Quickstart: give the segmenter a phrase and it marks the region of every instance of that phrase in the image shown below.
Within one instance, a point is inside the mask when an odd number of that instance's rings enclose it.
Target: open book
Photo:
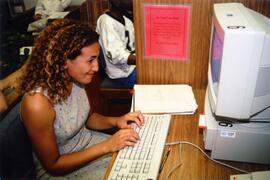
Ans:
[[[171,85],[135,85],[134,87],[133,108],[134,112],[139,110],[143,113],[160,113],[183,114],[194,114],[198,106],[195,99],[191,86],[183,84],[175,84]]]

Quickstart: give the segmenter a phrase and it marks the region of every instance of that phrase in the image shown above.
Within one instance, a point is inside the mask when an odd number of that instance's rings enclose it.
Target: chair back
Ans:
[[[0,179],[35,179],[35,170],[33,160],[32,151],[32,147],[25,128],[21,120],[19,111],[20,101],[12,108],[0,122]]]

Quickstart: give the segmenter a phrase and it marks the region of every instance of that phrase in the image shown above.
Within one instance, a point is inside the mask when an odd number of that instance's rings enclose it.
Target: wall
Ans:
[[[88,23],[93,29],[95,29],[97,20],[99,16],[103,13],[104,13],[104,11],[108,9],[108,0],[85,0],[87,1],[83,3],[80,8],[81,20]]]
[[[210,41],[212,11],[213,3],[230,2],[240,2],[250,8],[270,17],[270,0],[139,0],[134,1],[134,10],[136,42],[137,70],[137,82],[140,84],[168,84],[183,83],[192,85],[195,89],[205,89],[207,85],[207,80],[208,60]],[[144,44],[144,22],[142,16],[142,9],[143,5],[148,3],[151,4],[191,4],[191,19],[190,40],[189,44],[190,48],[189,60],[186,64],[180,61],[164,60],[154,58],[150,59],[145,59],[144,54],[145,49]]]

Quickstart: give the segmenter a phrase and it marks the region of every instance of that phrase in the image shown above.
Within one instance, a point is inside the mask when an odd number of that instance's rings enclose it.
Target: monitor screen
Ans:
[[[247,8],[242,3],[219,3],[214,5],[214,10],[212,22],[212,28],[208,75],[208,88],[207,86],[208,99],[211,109],[217,120],[244,121],[270,121],[270,83],[269,79],[270,75],[270,19],[252,10]]]
[[[220,69],[222,57],[223,43],[220,37],[215,28],[214,27],[213,32],[212,44],[211,63],[212,81],[215,94],[217,95],[217,88],[219,80],[220,73]]]

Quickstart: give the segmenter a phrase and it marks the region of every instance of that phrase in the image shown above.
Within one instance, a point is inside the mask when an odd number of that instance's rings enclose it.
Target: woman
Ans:
[[[38,178],[50,178],[54,176],[61,176],[72,179],[84,178],[91,179],[102,179],[108,164],[109,158],[103,155],[117,151],[126,146],[133,146],[139,139],[138,135],[132,128],[128,121],[133,120],[140,128],[144,122],[142,114],[138,112],[129,113],[120,117],[106,117],[95,113],[89,116],[90,107],[83,85],[91,82],[94,75],[98,70],[98,57],[100,49],[98,42],[98,35],[87,26],[82,24],[76,23],[66,19],[60,19],[53,22],[42,31],[36,41],[30,58],[27,65],[26,74],[23,80],[22,87],[26,94],[22,100],[21,111],[23,121],[31,140],[37,165],[37,174]],[[94,131],[93,129],[98,130],[105,129],[117,126],[120,130],[112,136],[110,136]]]

